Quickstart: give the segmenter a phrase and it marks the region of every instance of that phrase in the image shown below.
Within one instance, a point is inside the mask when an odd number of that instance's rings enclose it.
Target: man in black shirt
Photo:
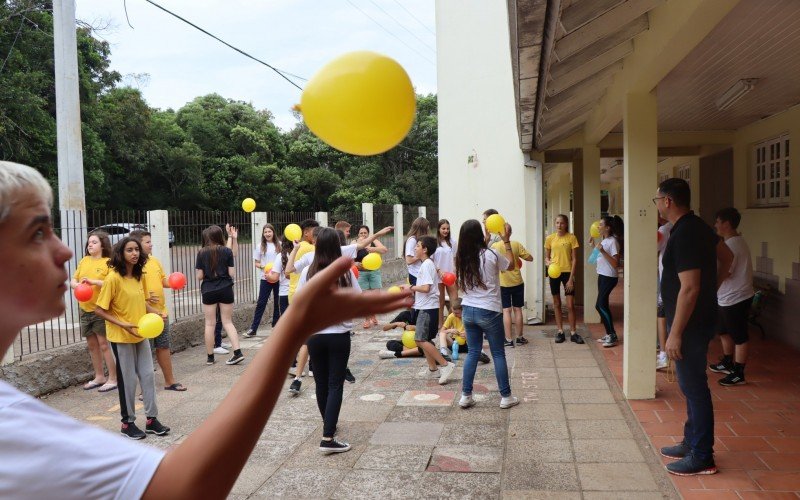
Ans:
[[[661,448],[661,455],[678,460],[665,466],[669,472],[678,475],[715,474],[717,470],[713,457],[714,421],[712,402],[706,374],[708,343],[714,335],[717,310],[716,292],[719,282],[717,261],[721,261],[721,268],[729,270],[732,259],[731,252],[710,227],[690,210],[690,187],[683,179],[671,178],[661,183],[653,201],[662,217],[670,221],[673,226],[663,257],[663,270],[661,282],[661,292],[666,314],[668,329],[666,348],[667,355],[674,360],[680,388],[686,398],[687,408],[687,420],[684,427],[684,439],[679,445]]]

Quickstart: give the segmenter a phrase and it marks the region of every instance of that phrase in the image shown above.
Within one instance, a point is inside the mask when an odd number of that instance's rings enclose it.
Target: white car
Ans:
[[[135,223],[113,223],[94,228],[93,230],[98,230],[106,232],[109,236],[112,246],[130,234],[133,230],[140,230],[149,231],[147,225]],[[173,231],[168,231],[168,237],[169,247],[171,248],[174,244],[175,239]]]

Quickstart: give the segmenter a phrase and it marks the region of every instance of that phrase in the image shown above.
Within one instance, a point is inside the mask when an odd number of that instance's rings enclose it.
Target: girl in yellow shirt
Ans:
[[[547,237],[545,243],[546,256],[545,265],[557,264],[561,270],[561,275],[557,278],[550,278],[550,287],[553,299],[555,317],[558,330],[555,342],[560,343],[565,342],[565,335],[563,331],[563,324],[560,292],[563,283],[568,311],[568,320],[570,325],[571,335],[570,340],[578,344],[583,344],[584,342],[581,336],[577,334],[575,304],[574,306],[575,283],[574,278],[577,261],[576,251],[579,246],[578,240],[569,230],[569,221],[566,215],[560,214],[555,217],[556,232]]]

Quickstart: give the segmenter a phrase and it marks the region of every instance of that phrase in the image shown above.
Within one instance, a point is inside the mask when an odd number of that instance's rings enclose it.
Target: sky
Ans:
[[[282,70],[309,79],[326,63],[339,55],[356,50],[371,50],[394,58],[406,69],[418,93],[436,93],[435,1],[428,0],[152,0],[229,43]],[[76,0],[76,18],[98,28],[95,34],[110,43],[111,51],[111,68],[123,75],[123,83],[139,88],[151,107],[177,109],[198,96],[216,92],[226,98],[250,102],[258,109],[268,109],[275,117],[275,123],[284,130],[291,129],[296,122],[290,108],[300,101],[301,92],[270,69],[238,53],[143,0]],[[305,81],[295,80],[302,88]]]

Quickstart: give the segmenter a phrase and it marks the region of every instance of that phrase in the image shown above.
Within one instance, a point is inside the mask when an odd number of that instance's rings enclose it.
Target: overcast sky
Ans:
[[[327,62],[339,55],[354,50],[372,50],[393,57],[405,68],[419,93],[436,92],[434,0],[153,0],[159,4],[203,28],[229,43],[282,70],[308,78]],[[110,25],[97,33],[111,44],[111,67],[126,77],[125,82],[141,89],[149,105],[160,108],[178,108],[198,96],[214,92],[228,98],[250,102],[257,108],[271,110],[280,128],[289,129],[296,123],[289,108],[300,100],[300,91],[266,67],[239,54],[143,0],[126,0],[130,28],[126,19],[123,0],[76,0],[78,19],[96,26]],[[149,78],[131,78],[136,74],[147,74]]]

